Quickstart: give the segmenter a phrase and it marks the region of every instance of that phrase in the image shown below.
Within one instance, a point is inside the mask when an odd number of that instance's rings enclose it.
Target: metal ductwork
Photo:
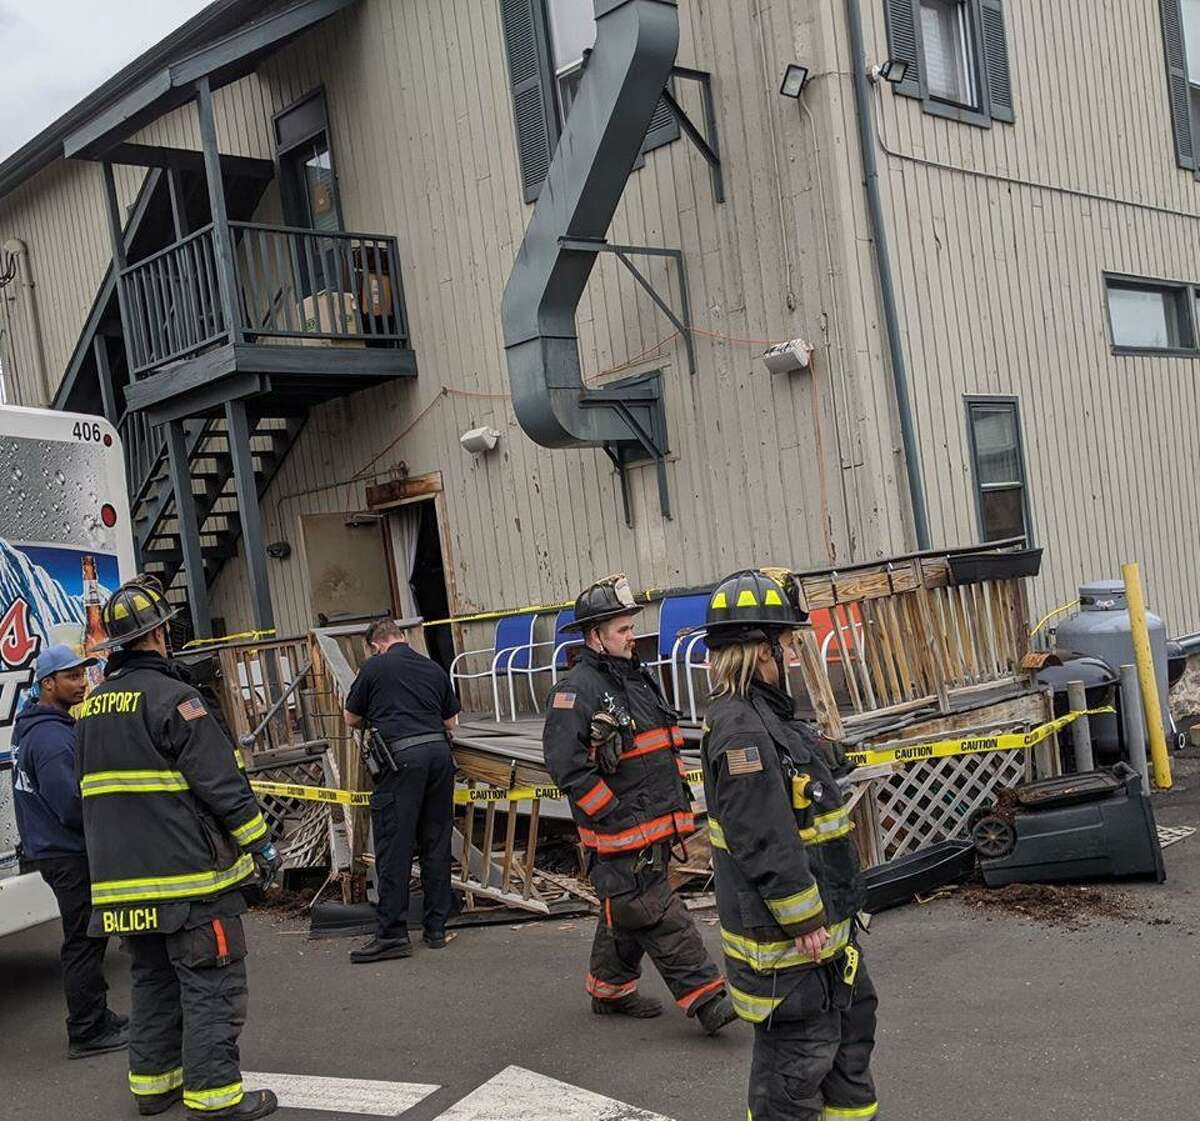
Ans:
[[[502,313],[506,352],[515,412],[522,429],[538,444],[554,448],[600,446],[621,466],[630,457],[652,456],[660,461],[667,448],[660,371],[609,384],[597,391],[583,387],[575,316],[594,263],[646,136],[648,126],[670,77],[679,41],[677,0],[596,0],[597,35],[503,297]]]

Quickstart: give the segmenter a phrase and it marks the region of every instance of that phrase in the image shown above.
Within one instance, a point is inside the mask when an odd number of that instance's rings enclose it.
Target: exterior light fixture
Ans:
[[[798,64],[788,64],[779,91],[781,95],[794,99],[799,99],[809,78],[809,68]]]
[[[872,68],[870,76],[873,81],[883,80],[894,86],[901,84],[906,78],[911,64],[906,59],[896,58],[890,58]]]

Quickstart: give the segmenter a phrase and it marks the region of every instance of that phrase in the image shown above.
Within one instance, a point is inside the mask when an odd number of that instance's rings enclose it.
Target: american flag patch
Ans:
[[[177,711],[182,718],[186,721],[192,721],[207,715],[207,711],[201,702],[198,698],[191,698],[177,706]]]
[[[562,692],[555,695],[552,703],[552,707],[558,709],[570,709],[574,707],[576,697],[576,693],[572,692]]]
[[[763,768],[759,747],[751,747],[732,749],[726,752],[730,775],[743,775],[761,772]]]

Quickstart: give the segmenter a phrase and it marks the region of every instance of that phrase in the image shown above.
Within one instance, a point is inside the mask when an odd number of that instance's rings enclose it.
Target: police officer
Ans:
[[[851,769],[842,750],[824,741],[796,717],[786,688],[786,657],[801,617],[790,576],[785,583],[761,570],[732,574],[717,587],[708,604],[705,633],[714,688],[701,749],[722,941],[733,1002],[739,1016],[755,1025],[755,1040],[749,1088],[749,1121],[868,1121],[879,1112],[869,1065],[874,1042],[877,998],[854,940],[856,914],[864,899],[864,887],[850,833],[849,813],[838,782]]]
[[[273,1113],[278,1103],[271,1090],[243,1091],[237,1042],[247,1008],[243,889],[252,883],[256,870],[268,884],[282,863],[230,742],[201,697],[167,658],[166,626],[175,613],[159,591],[135,580],[118,588],[102,609],[110,647],[119,647],[108,662],[105,681],[82,704],[78,726],[77,770],[83,799],[83,823],[90,861],[93,933],[129,935],[132,975],[129,1084],[141,1115],[158,1114],[180,1100],[196,1115],[247,1120]]]
[[[602,904],[586,985],[594,1013],[648,1018],[662,1014],[662,1003],[637,992],[643,955],[649,954],[684,1013],[696,1017],[710,1036],[736,1018],[722,980],[685,908],[669,886],[668,866],[672,844],[695,832],[690,795],[679,750],[684,740],[675,713],[637,656],[634,617],[639,611],[623,574],[593,583],[576,599],[574,627],[582,633],[585,644],[577,663],[552,690],[542,739],[546,764],[557,785],[567,793],[582,843],[591,850],[590,877]]]
[[[384,740],[396,767],[377,780],[371,804],[379,894],[376,937],[349,954],[353,963],[367,963],[412,955],[408,926],[411,871],[414,849],[419,853],[422,878],[424,941],[429,948],[444,949],[448,940],[446,926],[453,904],[451,881],[453,801],[455,767],[448,736],[461,708],[445,669],[410,646],[400,626],[387,618],[371,624],[366,633],[367,648],[373,651],[356,677],[345,702],[344,721],[354,729],[369,724]]]

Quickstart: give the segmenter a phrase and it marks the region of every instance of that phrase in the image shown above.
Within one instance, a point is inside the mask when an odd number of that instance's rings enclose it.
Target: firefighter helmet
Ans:
[[[779,580],[760,569],[750,569],[732,574],[719,583],[710,598],[706,613],[706,645],[713,649],[741,642],[769,641],[800,624],[801,616],[784,586]]]
[[[617,574],[595,582],[583,590],[575,600],[574,621],[566,629],[578,630],[585,633],[595,626],[607,620],[640,613],[643,608],[636,603],[628,581],[624,574]]]
[[[122,585],[112,594],[102,609],[101,617],[108,639],[99,649],[109,650],[122,646],[167,624],[177,613],[161,591],[161,584],[155,579],[138,576]]]

